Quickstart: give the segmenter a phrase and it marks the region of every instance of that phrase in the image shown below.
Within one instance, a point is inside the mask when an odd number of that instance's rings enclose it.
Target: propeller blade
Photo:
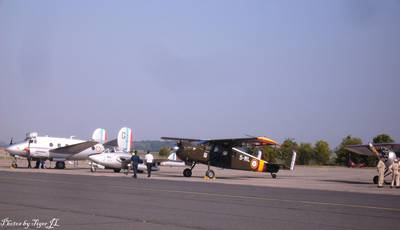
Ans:
[[[9,144],[9,145],[13,145],[13,138],[12,136]]]

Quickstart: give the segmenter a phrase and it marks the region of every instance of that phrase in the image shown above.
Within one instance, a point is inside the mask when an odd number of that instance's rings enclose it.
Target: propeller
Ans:
[[[9,145],[11,145],[9,146],[13,145],[13,138],[15,137],[11,137]]]

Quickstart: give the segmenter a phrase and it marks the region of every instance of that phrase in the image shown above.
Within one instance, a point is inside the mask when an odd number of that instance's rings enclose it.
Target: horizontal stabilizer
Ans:
[[[118,147],[118,139],[115,139],[111,140],[103,144],[105,147]]]

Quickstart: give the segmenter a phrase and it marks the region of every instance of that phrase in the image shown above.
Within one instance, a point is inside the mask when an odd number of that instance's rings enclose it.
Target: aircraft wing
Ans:
[[[217,139],[207,140],[203,142],[216,143],[229,143],[233,145],[241,145],[244,143],[248,143],[258,145],[279,145],[278,142],[275,141],[271,139],[264,137],[251,137],[247,138],[241,138],[223,139]]]
[[[79,144],[70,145],[54,149],[53,149],[49,151],[55,153],[68,154],[76,154],[88,148],[92,147],[97,144],[98,144],[98,142],[92,141],[85,141],[87,142],[77,143]]]
[[[161,139],[165,140],[180,141],[196,142],[200,142],[205,140],[197,139],[184,138],[174,137],[161,137]]]
[[[345,149],[353,153],[360,154],[358,155],[373,156],[377,156],[370,150],[368,145],[349,145],[345,147]]]
[[[368,145],[349,145],[344,148],[348,150],[349,151],[360,155],[371,156],[375,156],[375,154],[370,150]],[[377,148],[385,147],[389,149],[390,149],[396,153],[399,153],[400,151],[400,144],[392,143],[381,143],[379,144],[372,144]]]
[[[181,141],[196,142],[202,142],[202,144],[211,143],[230,143],[233,145],[241,145],[244,143],[250,143],[258,145],[277,145],[279,144],[275,141],[271,139],[264,137],[256,137],[240,138],[220,139],[210,139],[208,140],[196,139],[182,138],[170,137],[163,137],[160,139],[169,140]]]

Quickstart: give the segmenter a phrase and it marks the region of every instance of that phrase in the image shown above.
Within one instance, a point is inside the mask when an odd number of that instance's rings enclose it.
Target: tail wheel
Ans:
[[[115,174],[116,173],[118,173],[122,170],[120,169],[114,169]]]
[[[184,168],[183,175],[185,177],[191,177],[192,175],[192,170],[190,168],[186,168],[185,170]]]
[[[213,170],[207,170],[206,173],[206,177],[211,178],[209,179],[213,179],[215,176],[215,174]]]
[[[374,176],[373,178],[373,182],[374,184],[378,184],[379,178],[378,176]]]
[[[276,179],[277,177],[278,176],[274,173],[271,174],[271,175],[273,179]]]
[[[11,165],[12,168],[17,168],[18,167],[17,163],[13,162]]]

